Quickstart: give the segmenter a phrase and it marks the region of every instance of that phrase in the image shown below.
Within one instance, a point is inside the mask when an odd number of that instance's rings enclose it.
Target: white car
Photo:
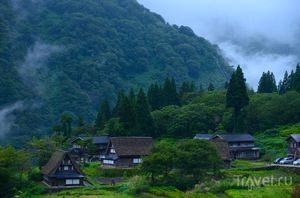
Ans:
[[[297,159],[297,160],[293,162],[293,165],[300,165],[300,159]]]
[[[283,159],[280,161],[280,164],[292,164],[294,161],[293,157],[287,157]]]

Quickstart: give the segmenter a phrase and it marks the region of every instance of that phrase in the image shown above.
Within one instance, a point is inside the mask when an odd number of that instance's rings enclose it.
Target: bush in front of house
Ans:
[[[163,185],[174,186],[182,190],[186,190],[193,187],[194,185],[208,177],[213,177],[218,175],[220,167],[222,166],[222,162],[214,146],[210,142],[201,140],[184,140],[175,144],[171,144],[167,142],[161,142],[154,146],[153,150],[151,155],[145,158],[141,166],[141,170],[144,174],[148,176],[151,181],[151,185]]]
[[[139,194],[148,190],[150,186],[148,181],[146,177],[144,176],[133,176],[126,182],[125,186],[126,190],[125,191],[131,194]]]

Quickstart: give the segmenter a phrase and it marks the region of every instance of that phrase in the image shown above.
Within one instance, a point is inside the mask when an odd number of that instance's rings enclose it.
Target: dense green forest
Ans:
[[[174,77],[177,85],[185,81],[193,80],[198,83],[202,83],[205,88],[210,82],[214,82],[219,89],[230,76],[232,69],[221,56],[218,47],[211,44],[206,40],[195,35],[191,29],[187,27],[172,26],[166,23],[161,16],[151,12],[133,0],[90,0],[86,1],[66,0],[37,1],[27,0],[2,0],[0,7],[0,95],[0,105],[3,109],[21,100],[23,108],[15,108],[16,122],[10,126],[11,130],[10,137],[21,137],[26,140],[31,134],[40,135],[50,132],[50,126],[59,120],[59,116],[64,112],[70,112],[76,117],[81,117],[89,121],[93,120],[96,116],[97,109],[101,101],[106,98],[112,106],[116,101],[118,93],[123,88],[126,92],[131,87],[136,91],[141,87],[146,88],[153,82],[161,82],[167,77]]]
[[[60,119],[52,129],[55,134],[63,135],[66,139],[81,134],[95,135],[126,136],[151,136],[157,138],[191,138],[197,133],[248,133],[253,134],[260,133],[277,127],[300,123],[300,92],[299,88],[300,78],[300,67],[298,63],[297,67],[286,77],[285,89],[280,81],[278,86],[271,71],[263,73],[258,86],[258,92],[255,92],[247,87],[242,69],[239,67],[233,73],[229,82],[224,84],[224,88],[219,90],[212,89],[213,84],[204,90],[202,85],[198,86],[192,81],[185,81],[178,88],[173,78],[166,78],[163,84],[155,83],[151,84],[148,89],[140,89],[137,93],[132,89],[127,93],[120,91],[115,105],[110,106],[108,100],[103,100],[96,117],[93,122],[86,122],[83,118],[77,119],[71,114],[67,112],[61,115]]]
[[[166,78],[163,84],[154,83],[148,89],[146,94],[142,88],[136,93],[131,89],[127,95],[121,90],[114,108],[110,108],[108,101],[104,100],[94,122],[87,122],[83,119],[74,120],[73,114],[67,113],[62,114],[59,121],[53,128],[53,133],[50,137],[33,138],[29,141],[19,150],[9,147],[0,147],[0,195],[9,196],[13,194],[23,197],[34,195],[41,197],[47,196],[45,186],[39,184],[42,178],[39,171],[45,164],[56,149],[70,149],[70,140],[80,134],[90,135],[105,134],[113,136],[155,136],[155,143],[151,155],[144,158],[143,164],[136,169],[110,169],[99,168],[99,163],[82,166],[89,180],[93,181],[100,177],[111,177],[122,176],[126,181],[113,188],[93,183],[93,187],[88,187],[84,190],[63,191],[52,196],[79,195],[95,195],[135,197],[145,193],[152,193],[158,196],[163,194],[169,197],[198,197],[217,197],[224,194],[234,197],[249,197],[252,193],[272,197],[284,197],[293,193],[298,195],[299,174],[281,169],[261,169],[277,157],[285,156],[287,147],[286,138],[291,134],[300,133],[300,94],[298,89],[300,82],[300,66],[296,65],[296,70],[287,75],[286,92],[282,93],[278,91],[281,85],[270,93],[267,88],[277,86],[271,71],[263,73],[259,84],[260,94],[246,88],[246,81],[240,66],[232,73],[229,83],[225,83],[223,90],[212,90],[213,84],[206,89],[195,88],[194,82],[183,82],[180,88],[176,88],[174,79]],[[201,133],[248,132],[256,136],[256,145],[261,148],[261,160],[252,162],[236,160],[231,164],[238,169],[223,170],[221,161],[214,146],[205,140],[192,140],[193,135]],[[252,191],[248,191],[245,187],[239,185],[234,178],[241,174],[247,177],[275,174],[277,176],[288,176],[293,178],[294,184],[275,189],[279,192],[274,193],[275,188],[263,186]],[[94,146],[88,142],[82,142],[90,151]],[[158,96],[153,98],[153,94]]]

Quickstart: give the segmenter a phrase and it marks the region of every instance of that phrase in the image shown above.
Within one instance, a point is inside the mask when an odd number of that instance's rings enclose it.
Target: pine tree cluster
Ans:
[[[287,71],[286,70],[283,80],[280,81],[278,87],[278,91],[281,95],[287,92],[288,91],[296,91],[300,93],[300,65],[298,64],[297,64],[295,72],[293,69],[289,75]]]

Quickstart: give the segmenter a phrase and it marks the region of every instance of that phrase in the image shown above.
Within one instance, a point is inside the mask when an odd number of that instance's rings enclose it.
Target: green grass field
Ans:
[[[108,172],[113,175],[119,172],[124,179],[124,182],[116,185],[116,186],[98,184],[95,179],[96,178],[103,175],[103,173],[97,173],[103,169],[99,169],[99,164],[92,164],[83,168],[84,171],[93,185],[92,186],[78,189],[66,190],[51,194],[45,194],[30,196],[34,198],[71,198],[75,197],[82,198],[137,198],[135,197],[149,198],[220,198],[290,198],[295,185],[300,183],[300,177],[297,173],[283,169],[259,170],[255,171],[250,169],[264,166],[266,163],[262,161],[240,161],[240,160],[233,163],[234,169],[224,170],[221,172],[222,179],[209,181],[196,185],[193,189],[183,192],[173,187],[153,187],[143,182],[142,177],[129,177],[124,174],[123,170],[112,170],[115,172]],[[276,185],[279,177],[283,177],[292,178],[292,183],[288,185],[283,184],[279,186],[263,185],[262,184],[248,187],[249,182],[244,184],[243,186],[237,182],[237,177],[242,178],[249,179],[269,178],[273,177]],[[18,196],[21,198],[27,196]]]

